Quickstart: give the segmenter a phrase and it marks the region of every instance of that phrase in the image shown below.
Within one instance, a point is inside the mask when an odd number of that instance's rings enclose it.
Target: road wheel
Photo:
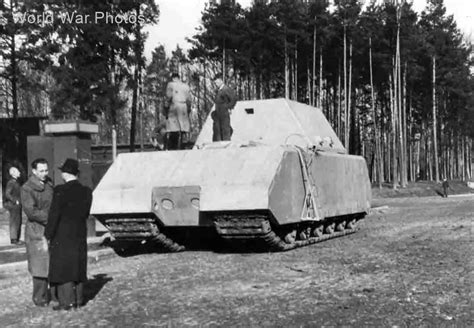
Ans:
[[[308,228],[305,228],[299,231],[298,236],[299,240],[305,240],[309,238],[311,234],[311,230],[308,226]]]
[[[326,234],[330,234],[334,233],[335,227],[335,223],[333,222],[325,226],[325,232]]]
[[[321,237],[324,233],[324,228],[322,224],[318,224],[320,225],[316,225],[313,229],[312,232],[312,236],[317,237]]]
[[[349,229],[354,229],[356,227],[357,221],[356,219],[352,219],[348,221],[346,225],[346,228]]]
[[[296,236],[297,234],[296,230],[292,230],[285,235],[284,240],[285,242],[289,244],[293,244],[296,240]]]
[[[336,231],[342,231],[344,230],[346,225],[346,221],[342,221],[338,222],[338,223],[336,227]]]

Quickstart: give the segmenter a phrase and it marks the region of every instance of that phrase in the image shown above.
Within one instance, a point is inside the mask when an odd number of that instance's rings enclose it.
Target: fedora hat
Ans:
[[[69,158],[68,157],[65,161],[59,168],[62,172],[71,173],[69,174],[77,175],[79,172],[79,164],[77,160]]]

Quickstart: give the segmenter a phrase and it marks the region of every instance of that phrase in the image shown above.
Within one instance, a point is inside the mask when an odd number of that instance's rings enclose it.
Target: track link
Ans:
[[[185,247],[175,242],[160,231],[156,222],[153,218],[110,218],[105,221],[105,224],[111,233],[118,242],[123,241],[131,242],[135,241],[139,242],[143,240],[152,241],[156,243],[157,245],[170,252],[176,252],[183,251]]]
[[[276,233],[272,229],[268,215],[252,214],[218,214],[214,216],[214,221],[218,234],[223,238],[229,241],[235,246],[239,246],[244,242],[253,241],[251,242],[259,241],[261,245],[263,244],[265,249],[269,251],[286,251],[301,247],[354,233],[359,230],[351,225],[351,228],[345,228],[344,230],[327,233],[317,236],[308,237],[302,240],[293,240],[288,242],[283,239]],[[301,229],[305,229],[313,227],[317,224],[324,224],[328,222],[317,222],[319,223],[309,222],[303,222],[299,223]]]

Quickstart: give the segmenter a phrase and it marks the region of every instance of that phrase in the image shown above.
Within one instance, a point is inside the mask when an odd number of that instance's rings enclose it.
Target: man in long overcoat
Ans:
[[[21,201],[23,209],[28,219],[25,228],[25,238],[28,263],[28,269],[33,278],[33,301],[36,306],[47,306],[50,300],[47,276],[48,278],[49,258],[48,247],[47,242],[44,236],[44,230],[47,223],[49,210],[51,204],[53,193],[53,188],[48,176],[48,162],[44,159],[40,158],[33,161],[31,165],[33,173],[21,188]]]
[[[65,184],[55,187],[53,199],[45,232],[45,236],[49,242],[50,260],[49,280],[52,285],[56,286],[59,305],[52,308],[56,310],[67,310],[83,305],[83,286],[87,279],[87,220],[89,216],[92,200],[92,190],[78,182],[77,177],[79,172],[77,160],[67,159],[60,168]]]
[[[230,112],[234,107],[237,101],[237,98],[234,91],[230,88],[224,84],[223,80],[219,78],[215,78],[215,82],[218,89],[215,100],[215,111],[210,114],[213,120],[213,141],[230,141],[232,133],[232,129],[230,119]]]
[[[181,81],[177,73],[173,73],[171,77],[173,80],[168,83],[166,93],[166,102],[170,105],[165,108],[167,139],[166,149],[170,150],[183,149],[183,137],[190,132],[191,125],[190,123],[191,101],[190,87]]]
[[[5,202],[4,206],[9,212],[9,222],[10,238],[11,244],[21,244],[20,238],[21,230],[22,219],[21,214],[21,186],[19,180],[21,174],[18,168],[12,165],[9,170],[10,179],[8,180],[5,191]]]

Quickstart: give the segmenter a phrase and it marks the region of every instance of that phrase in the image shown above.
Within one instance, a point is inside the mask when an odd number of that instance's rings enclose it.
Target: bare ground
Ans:
[[[360,223],[361,231],[355,234],[284,253],[231,254],[208,251],[193,251],[175,254],[145,254],[128,258],[112,257],[90,266],[87,290],[89,301],[85,307],[71,312],[56,312],[49,308],[35,308],[31,301],[31,281],[27,273],[0,277],[0,324],[4,327],[46,326],[61,327],[69,326],[162,327],[185,327],[189,326],[236,327],[473,327],[473,242],[474,196],[446,198],[433,197],[415,198],[400,198],[376,200],[377,205],[389,205],[388,210],[372,214]]]

